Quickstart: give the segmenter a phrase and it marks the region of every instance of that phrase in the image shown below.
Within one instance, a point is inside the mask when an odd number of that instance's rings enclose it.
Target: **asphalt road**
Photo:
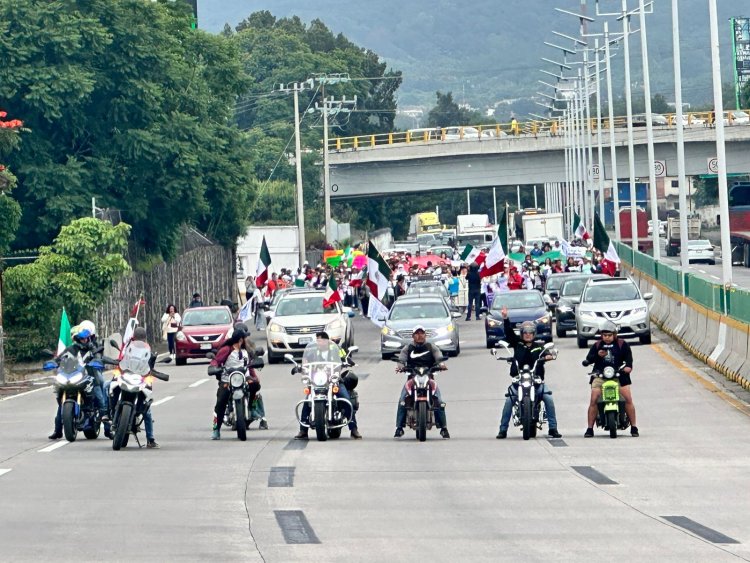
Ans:
[[[394,364],[379,361],[377,327],[356,318],[361,400],[360,426],[364,441],[291,442],[296,429],[292,408],[301,395],[300,383],[287,366],[267,366],[261,375],[270,431],[252,430],[244,444],[226,430],[218,443],[209,439],[216,384],[205,378],[205,362],[166,368],[173,380],[156,386],[155,427],[161,450],[128,448],[115,453],[107,439],[48,442],[55,406],[49,388],[0,401],[0,559],[7,561],[341,561],[597,561],[727,561],[750,558],[750,500],[746,483],[750,470],[750,409],[706,379],[706,373],[677,358],[665,336],[656,334],[652,346],[635,345],[634,389],[642,437],[583,439],[589,382],[573,337],[559,341],[559,359],[549,367],[547,380],[554,391],[562,440],[522,440],[520,430],[512,428],[506,441],[495,440],[502,397],[508,382],[506,363],[495,362],[484,348],[483,323],[461,321],[462,353],[440,377],[452,439],[443,441],[433,429],[425,443],[417,443],[411,433],[396,441],[393,437],[396,402],[403,378],[393,372]]]

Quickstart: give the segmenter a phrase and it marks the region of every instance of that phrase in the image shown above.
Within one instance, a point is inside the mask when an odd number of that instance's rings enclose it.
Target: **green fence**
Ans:
[[[729,292],[728,297],[729,312],[730,316],[742,322],[750,324],[750,291],[742,289],[736,289]]]

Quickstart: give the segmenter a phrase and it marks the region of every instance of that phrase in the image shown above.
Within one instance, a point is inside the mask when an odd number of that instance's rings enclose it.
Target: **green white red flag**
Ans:
[[[327,284],[325,293],[323,297],[323,307],[325,308],[330,307],[337,302],[341,301],[341,296],[337,285],[334,277],[332,276]]]
[[[263,236],[256,272],[256,285],[258,288],[262,288],[268,280],[269,276],[269,270],[271,263],[271,258],[265,238]]]
[[[381,301],[385,295],[389,285],[391,276],[391,270],[372,242],[368,244],[367,263],[367,271],[368,275],[366,283],[370,290],[371,294]]]
[[[508,247],[507,236],[507,207],[503,213],[498,229],[497,235],[484,261],[480,270],[480,275],[483,277],[491,276],[504,270],[506,251]]]

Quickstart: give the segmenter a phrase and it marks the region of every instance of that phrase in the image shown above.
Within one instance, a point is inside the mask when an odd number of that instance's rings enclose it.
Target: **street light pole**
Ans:
[[[636,197],[635,168],[634,141],[632,117],[633,116],[632,103],[629,42],[630,24],[630,17],[627,7],[627,0],[622,0],[623,40],[625,67],[625,80],[626,108],[628,147],[628,165],[629,169],[631,232],[632,241],[631,245],[634,251],[638,250],[638,239]]]
[[[306,248],[305,225],[302,177],[301,143],[300,130],[299,103],[299,98],[300,84],[294,83],[294,96],[295,140],[296,189],[297,194],[297,209],[299,237],[299,266],[301,268],[305,261],[306,255]]]
[[[603,153],[602,128],[601,95],[600,64],[600,58],[599,39],[595,37],[595,54],[596,58],[595,63],[596,88],[597,122],[597,157],[599,169],[598,182],[599,206],[599,215],[604,222],[604,176]],[[605,62],[609,65],[609,61]]]
[[[675,99],[677,126],[677,160],[678,168],[680,239],[680,257],[682,274],[681,285],[682,295],[685,296],[685,276],[689,268],[688,243],[687,183],[685,165],[684,130],[681,77],[681,61],[678,0],[672,0],[672,21],[674,68]],[[686,310],[684,310],[682,320],[683,324],[686,318]]]
[[[611,172],[613,196],[613,208],[615,231],[615,239],[619,241],[621,237],[621,233],[619,211],[619,198],[616,147],[615,140],[613,98],[613,91],[610,52],[610,44],[608,22],[604,21],[604,28],[605,53],[606,63],[606,73],[608,96],[608,108]]]

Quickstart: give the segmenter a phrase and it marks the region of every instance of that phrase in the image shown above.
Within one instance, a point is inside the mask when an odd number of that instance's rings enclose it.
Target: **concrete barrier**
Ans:
[[[713,311],[705,310],[706,324],[706,328],[702,337],[697,340],[696,344],[696,348],[702,361],[707,362],[709,358],[718,345],[721,317],[719,314]]]
[[[750,336],[748,332],[748,326],[733,319],[724,317],[723,320],[727,327],[726,350],[720,354],[716,362],[716,369],[722,373],[729,379],[739,383],[747,389],[750,389],[750,383],[748,383],[748,375],[750,375],[750,358],[748,358],[748,353],[750,349],[748,345]]]
[[[698,306],[688,302],[688,322],[681,339],[686,348],[693,354],[700,357],[696,346],[698,342],[702,340],[705,333],[706,325],[706,317],[702,315]]]
[[[673,336],[676,336],[676,331],[682,319],[682,308],[683,306],[681,302],[666,295],[668,304],[668,314],[661,328],[667,333]]]

